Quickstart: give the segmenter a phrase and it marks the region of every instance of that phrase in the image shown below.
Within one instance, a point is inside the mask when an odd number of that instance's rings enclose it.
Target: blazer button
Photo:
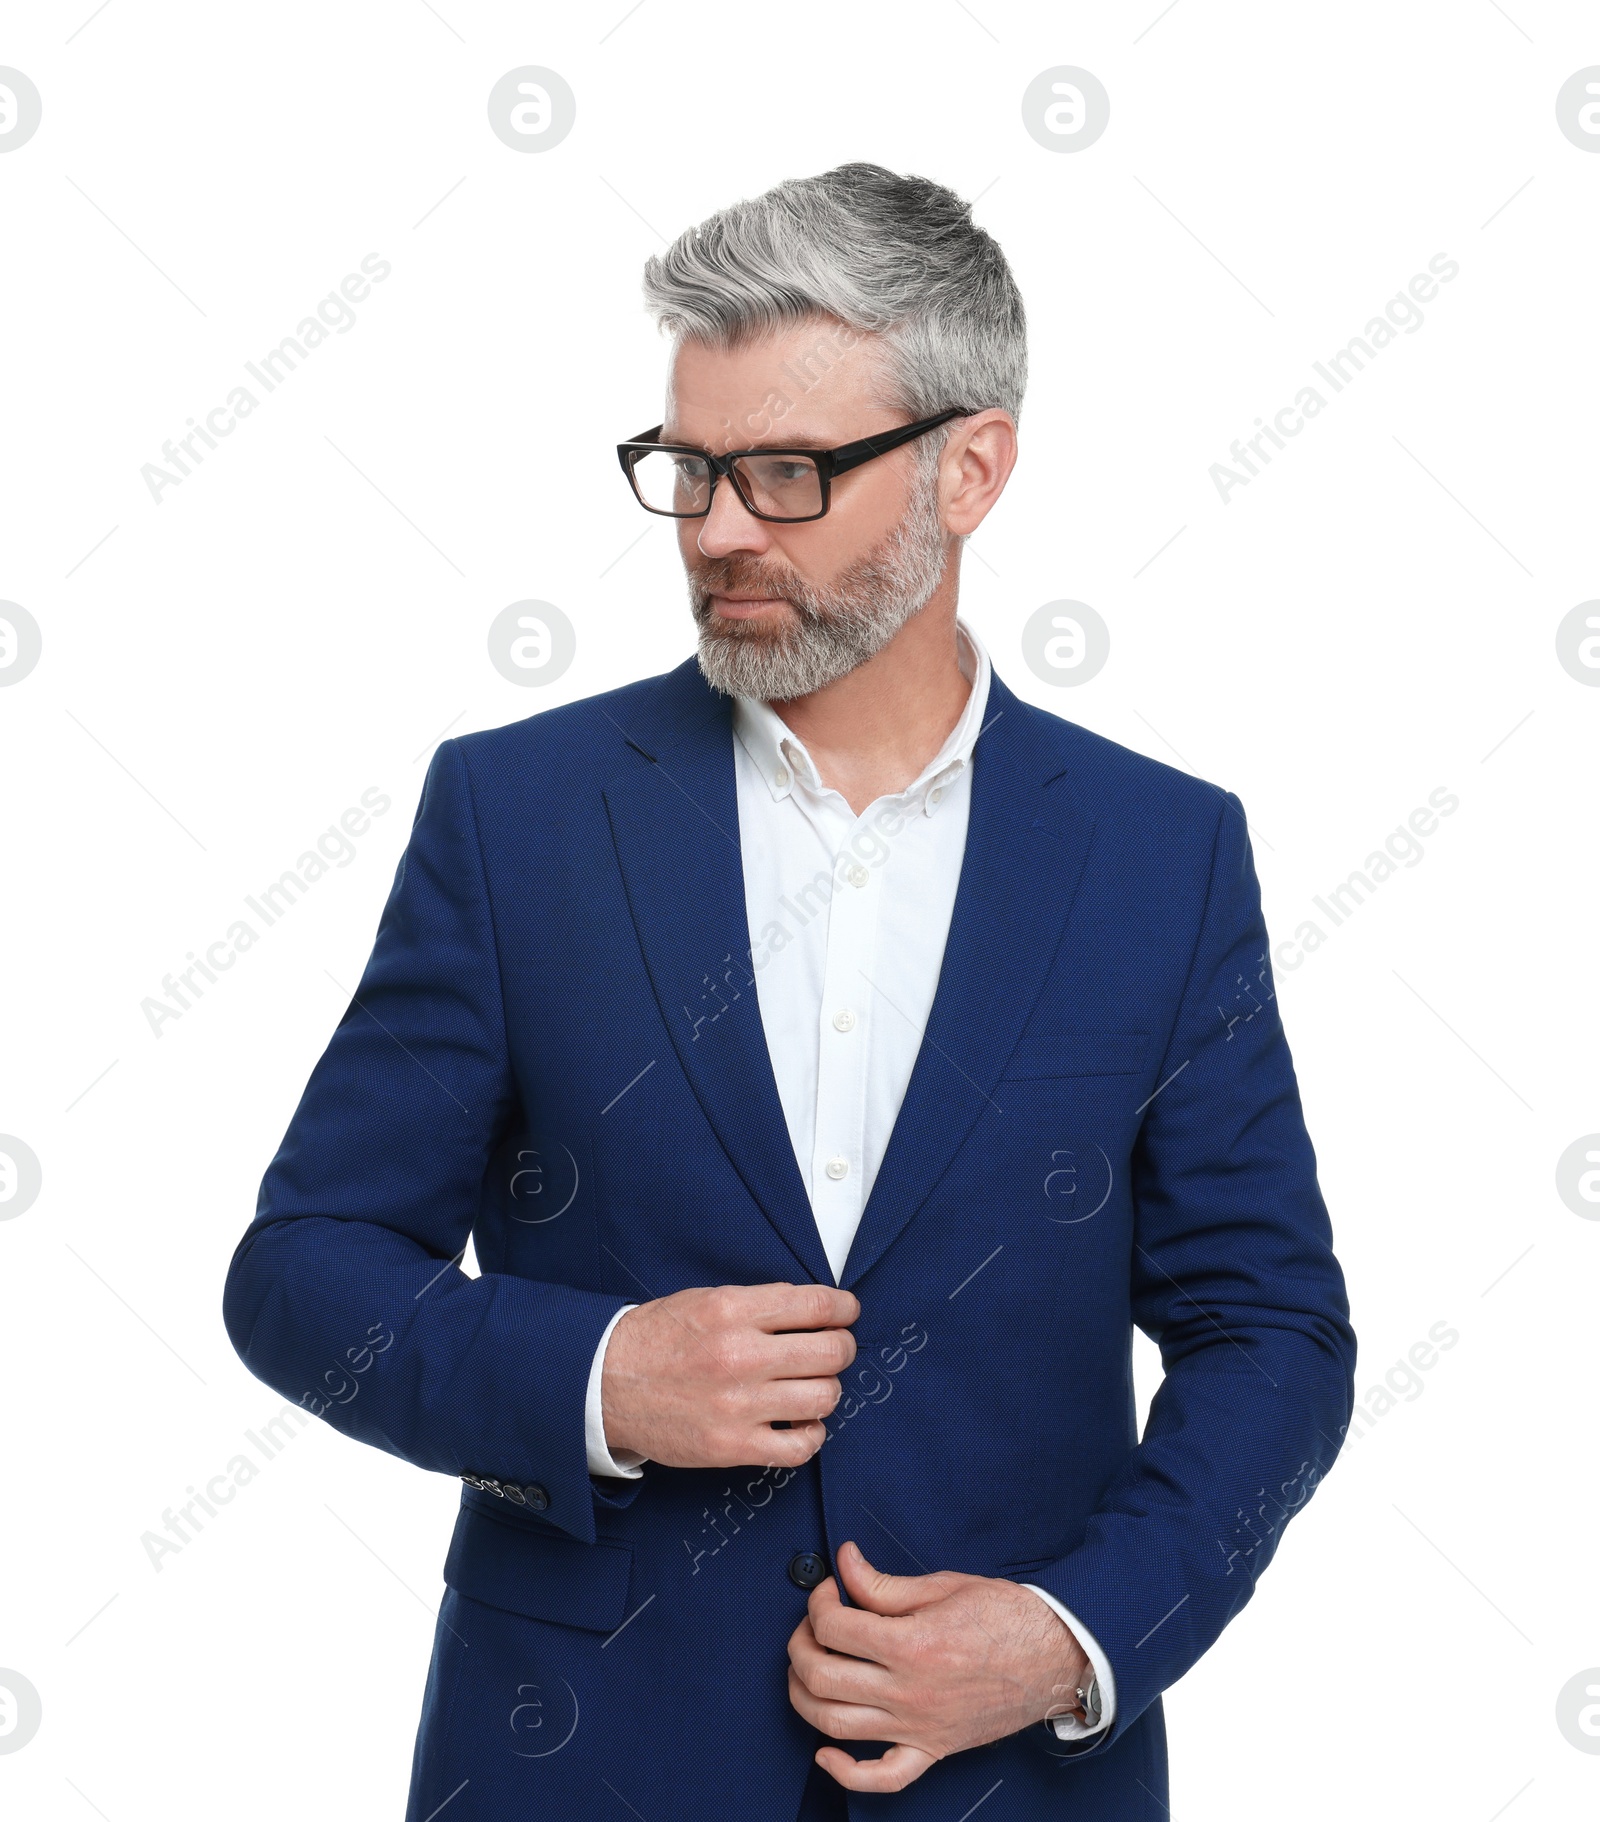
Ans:
[[[523,1488],[522,1492],[528,1507],[536,1511],[545,1511],[550,1503],[550,1497],[547,1490],[540,1484],[534,1483]]]
[[[804,1551],[794,1555],[788,1566],[788,1575],[796,1587],[808,1592],[816,1588],[827,1578],[828,1570],[825,1559],[816,1552]]]

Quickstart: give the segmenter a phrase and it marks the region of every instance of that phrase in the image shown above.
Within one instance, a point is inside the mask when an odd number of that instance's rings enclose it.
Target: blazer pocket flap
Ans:
[[[633,1555],[629,1545],[599,1541],[590,1545],[560,1533],[537,1531],[527,1524],[495,1517],[464,1504],[459,1513],[443,1573],[445,1584],[484,1604],[538,1619],[595,1631],[613,1632],[625,1617]]]
[[[1081,1075],[1135,1073],[1143,1066],[1149,1035],[1141,1032],[1089,1032],[1029,1030],[1022,1035],[1007,1064],[1004,1075],[1013,1078],[1040,1078]]]

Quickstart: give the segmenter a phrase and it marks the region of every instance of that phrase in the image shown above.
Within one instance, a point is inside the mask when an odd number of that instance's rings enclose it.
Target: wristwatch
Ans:
[[[1102,1704],[1097,1674],[1091,1673],[1086,1685],[1080,1685],[1075,1688],[1075,1694],[1084,1713],[1086,1725],[1091,1728],[1099,1726],[1102,1716]]]

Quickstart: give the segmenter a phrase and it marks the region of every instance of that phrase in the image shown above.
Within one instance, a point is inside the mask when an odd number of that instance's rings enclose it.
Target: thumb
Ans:
[[[836,1569],[847,1593],[858,1606],[883,1615],[901,1615],[911,1613],[945,1598],[949,1591],[936,1575],[898,1576],[876,1570],[853,1542],[844,1542],[836,1553]]]

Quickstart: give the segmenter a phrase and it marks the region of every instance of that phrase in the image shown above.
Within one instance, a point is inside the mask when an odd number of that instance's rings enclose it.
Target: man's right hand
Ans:
[[[817,1452],[827,1435],[822,1422],[842,1396],[839,1376],[855,1359],[855,1343],[847,1325],[860,1318],[859,1301],[852,1293],[821,1283],[691,1288],[628,1310],[611,1333],[602,1367],[601,1393],[606,1443],[614,1451],[632,1451],[662,1465],[678,1467],[799,1466]],[[774,1420],[787,1420],[789,1429],[772,1429]]]

